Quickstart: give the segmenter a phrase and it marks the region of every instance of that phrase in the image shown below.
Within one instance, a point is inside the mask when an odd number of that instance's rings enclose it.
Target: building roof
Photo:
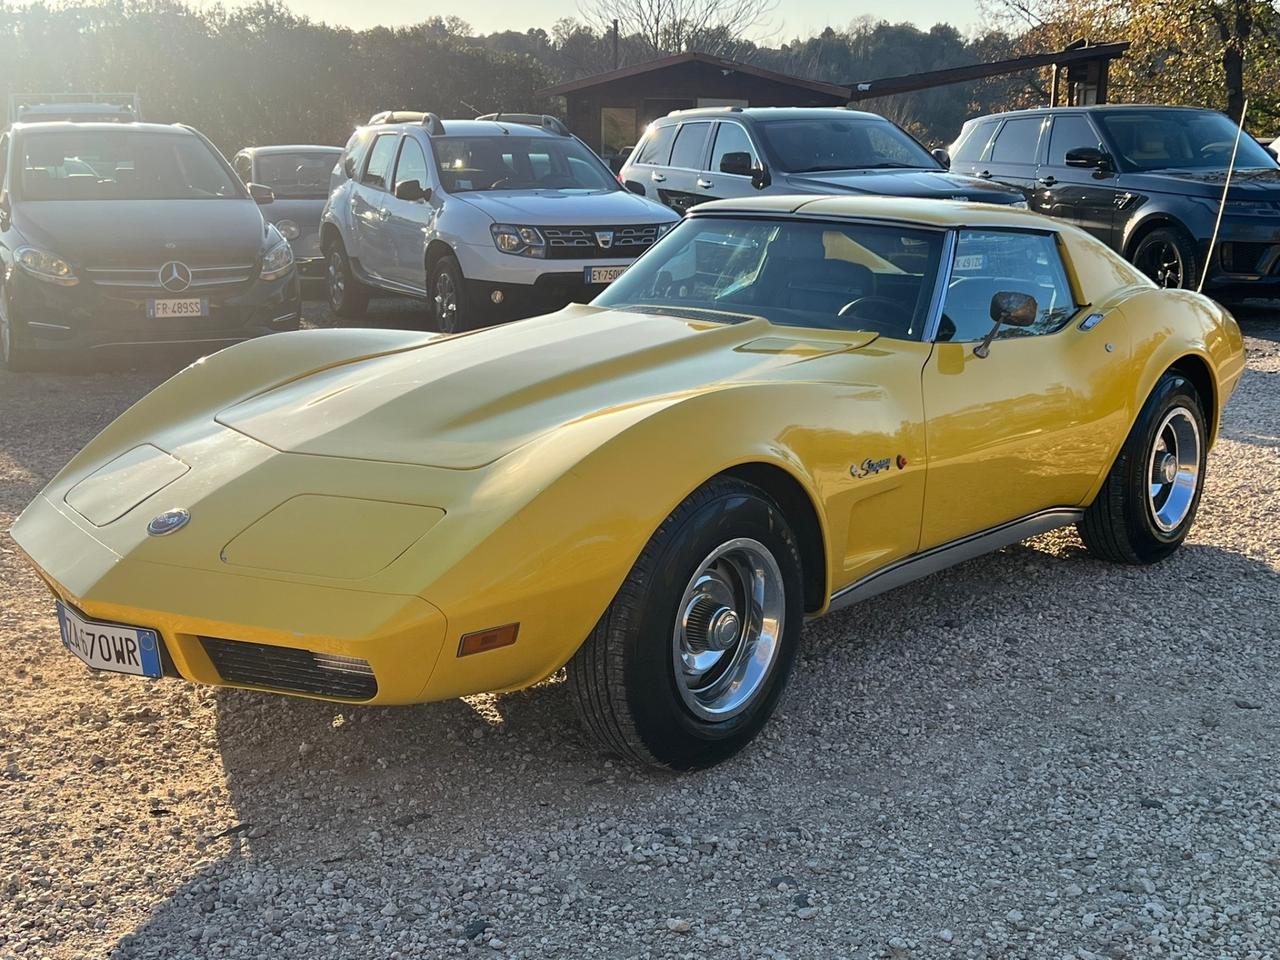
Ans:
[[[846,86],[805,79],[769,70],[749,64],[722,58],[699,52],[685,52],[558,84],[539,91],[542,96],[561,96],[689,63],[703,63],[718,69],[736,72],[848,101],[851,90]]]

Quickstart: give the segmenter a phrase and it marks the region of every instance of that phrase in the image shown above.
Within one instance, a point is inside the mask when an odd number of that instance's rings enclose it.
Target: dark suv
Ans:
[[[1236,125],[1222,113],[1198,108],[1112,105],[1104,106],[1037,109],[982,117],[966,122],[950,153],[952,170],[1016,186],[1026,194],[1031,209],[1075,223],[1121,253],[1161,286],[1194,288],[1200,283],[1237,131]],[[1272,156],[1249,135],[1242,136],[1217,244],[1210,258],[1205,290],[1222,300],[1280,296],[1280,167]]]
[[[20,368],[41,353],[77,351],[106,346],[181,342],[220,345],[283,329],[296,329],[300,320],[299,288],[289,243],[275,228],[266,224],[257,204],[273,201],[270,189],[244,185],[209,140],[188,127],[137,123],[40,122],[15,124],[0,135],[0,362],[11,369]]]

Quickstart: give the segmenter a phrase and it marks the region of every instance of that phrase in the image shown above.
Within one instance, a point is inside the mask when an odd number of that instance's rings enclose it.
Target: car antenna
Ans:
[[[1240,119],[1225,179],[1221,198],[1210,243],[1207,249],[1205,262],[1196,292],[1202,292],[1208,273],[1217,240],[1237,157],[1238,150],[1249,102],[1246,98],[1243,103]]]

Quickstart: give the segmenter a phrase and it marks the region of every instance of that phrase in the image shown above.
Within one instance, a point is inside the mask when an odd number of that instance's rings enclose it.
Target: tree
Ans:
[[[694,50],[727,57],[737,54],[742,44],[754,32],[764,28],[777,5],[777,0],[581,0],[580,12],[587,25],[601,36],[611,31],[616,20],[619,33],[638,38],[651,56]]]

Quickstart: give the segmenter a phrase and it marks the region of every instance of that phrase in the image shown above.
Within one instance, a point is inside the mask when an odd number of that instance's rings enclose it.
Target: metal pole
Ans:
[[[1242,112],[1229,164],[1224,183],[1222,195],[1210,243],[1206,252],[1204,268],[1196,292],[1202,292],[1212,260],[1215,247],[1234,169],[1239,144],[1248,107],[1247,98],[1243,105]]]
[[[615,17],[612,21],[612,37],[613,69],[619,68],[619,21]]]

